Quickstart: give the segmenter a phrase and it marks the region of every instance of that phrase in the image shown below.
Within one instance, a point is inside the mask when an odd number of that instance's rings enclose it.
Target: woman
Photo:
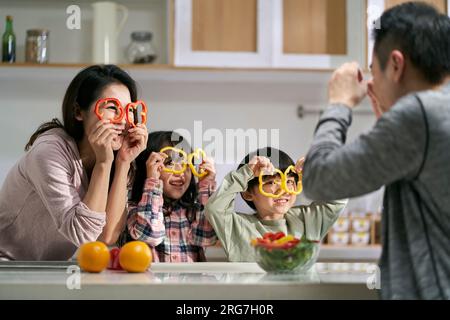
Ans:
[[[114,243],[125,227],[126,219],[127,187],[131,182],[133,162],[139,153],[145,149],[147,141],[147,129],[142,123],[132,128],[126,124],[125,117],[120,121],[117,115],[121,107],[109,102],[102,107],[100,120],[95,111],[95,106],[100,99],[115,98],[124,106],[137,100],[136,84],[128,74],[114,65],[95,65],[82,70],[71,82],[65,95],[62,107],[63,117],[63,125],[56,119],[42,125],[32,136],[26,147],[27,152],[15,165],[8,174],[0,192],[0,258],[12,260],[66,260],[72,257],[78,247],[85,242],[99,240],[109,244]]]

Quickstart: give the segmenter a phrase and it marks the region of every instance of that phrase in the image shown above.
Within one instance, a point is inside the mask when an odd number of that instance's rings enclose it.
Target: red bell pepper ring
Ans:
[[[103,119],[103,113],[100,112],[102,105],[105,105],[111,102],[117,107],[119,111],[119,115],[111,119],[111,123],[118,123],[120,124],[124,116],[124,111],[119,100],[115,98],[104,98],[106,99],[101,99],[97,101],[94,111],[100,121],[101,120]]]
[[[110,260],[107,269],[112,270],[123,270],[120,264],[119,259],[120,248],[115,247],[110,250]]]
[[[137,108],[140,104],[142,107],[142,109],[140,113],[140,116],[142,120],[142,124],[146,124],[147,118],[147,107],[144,101],[139,100],[139,101],[132,103],[128,104],[126,108],[127,108],[126,113],[125,112],[127,122],[133,127],[136,127],[136,125],[132,119],[130,119],[130,112],[133,112],[134,115],[134,110],[137,110]]]

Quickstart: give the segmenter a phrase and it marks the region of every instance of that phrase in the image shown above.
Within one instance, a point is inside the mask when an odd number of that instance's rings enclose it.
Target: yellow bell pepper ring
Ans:
[[[198,159],[202,158],[203,160],[206,156],[206,153],[201,149],[199,148],[194,152],[188,155],[188,164],[194,176],[199,177],[197,178],[202,178],[208,175],[208,171],[204,170],[205,169],[200,169],[200,172],[197,171],[193,163],[194,157]]]
[[[169,147],[162,148],[159,153],[163,153],[167,151],[171,151],[182,155],[184,159],[187,159],[187,154],[183,150],[168,146]],[[182,168],[179,170],[169,169],[164,167],[163,170],[163,171],[174,174],[179,174],[183,173],[186,169],[187,168],[187,164],[186,161],[183,161]]]
[[[283,185],[284,185],[284,173],[278,169],[275,169],[275,173],[277,173],[280,175],[281,179],[281,187],[279,193],[275,194],[265,192],[263,189],[263,185],[264,183],[263,178],[265,174],[261,171],[260,175],[259,176],[259,192],[263,195],[267,197],[273,198],[275,199],[281,197],[285,192]]]
[[[295,166],[292,166],[292,165],[288,167],[284,173],[285,178],[284,181],[285,183],[283,187],[284,187],[285,192],[292,195],[300,195],[298,194],[302,193],[302,173],[301,171],[297,173],[296,171]],[[298,174],[299,179],[297,185],[296,191],[294,190],[289,190],[289,188],[287,186],[287,181],[288,175],[291,171],[296,173]]]

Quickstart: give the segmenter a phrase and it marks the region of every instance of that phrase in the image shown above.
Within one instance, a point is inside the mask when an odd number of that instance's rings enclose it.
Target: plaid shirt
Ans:
[[[203,247],[214,245],[217,240],[216,234],[205,216],[204,209],[194,212],[190,212],[185,208],[181,206],[175,206],[163,213],[163,182],[160,180],[149,178],[145,182],[144,189],[141,201],[136,205],[132,203],[129,204],[129,214],[127,223],[129,235],[134,239],[147,242],[152,250],[154,262],[189,262],[206,261],[205,257]],[[206,204],[210,196],[215,190],[216,185],[215,181],[203,180],[198,183],[199,191],[199,203],[203,206]]]

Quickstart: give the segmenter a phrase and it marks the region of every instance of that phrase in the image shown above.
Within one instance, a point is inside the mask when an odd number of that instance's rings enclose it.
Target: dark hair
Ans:
[[[179,134],[173,131],[157,131],[149,134],[148,137],[147,147],[136,159],[136,172],[130,199],[132,202],[137,203],[141,200],[144,186],[147,175],[146,162],[152,152],[159,152],[163,147],[170,146],[182,149],[187,153],[191,153],[191,147],[187,141]],[[192,177],[188,188],[181,198],[176,202],[185,208],[190,209],[189,211],[194,214],[196,210],[201,210],[202,206],[198,202],[198,191],[196,182],[194,177]],[[164,204],[165,207],[172,204],[172,199],[165,199]]]
[[[84,132],[83,122],[76,119],[76,115],[78,110],[88,111],[90,106],[100,97],[101,93],[108,85],[115,84],[123,84],[128,88],[132,102],[137,100],[137,89],[135,81],[124,71],[115,65],[94,65],[86,68],[79,72],[71,82],[68,87],[63,100],[62,108],[63,124],[56,118],[49,122],[42,124],[30,138],[25,147],[26,152],[31,147],[36,139],[43,133],[54,128],[63,128],[75,141],[79,141],[83,138]]]
[[[274,167],[279,169],[283,172],[290,166],[295,164],[291,157],[284,152],[275,148],[269,147],[265,147],[267,148],[262,148],[248,154],[242,161],[239,165],[238,169],[249,163],[250,160],[255,156],[263,156],[269,158]],[[249,181],[247,186],[247,190],[253,189],[255,187],[259,185],[259,178],[255,177]],[[252,209],[257,210],[253,202],[243,199]],[[299,176],[295,175],[296,182],[298,181],[298,177]]]
[[[436,8],[427,4],[420,2],[409,2],[394,7],[386,11],[375,24],[373,31],[373,37],[375,41],[374,51],[380,63],[381,70],[385,70],[390,53],[396,49],[400,50],[404,55],[408,57],[414,67],[418,69],[426,81],[432,84],[439,84],[450,72],[450,19],[447,15],[439,13]]]

